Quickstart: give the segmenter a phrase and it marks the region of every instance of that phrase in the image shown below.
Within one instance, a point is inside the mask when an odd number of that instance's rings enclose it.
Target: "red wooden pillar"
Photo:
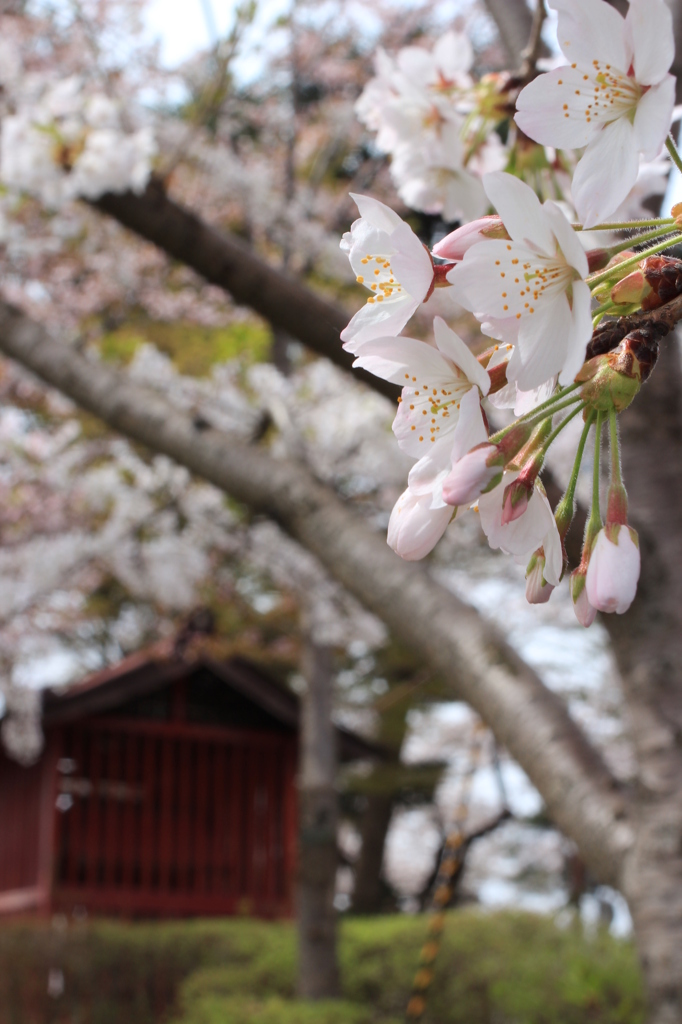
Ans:
[[[294,887],[293,882],[295,875],[297,863],[298,818],[296,779],[297,771],[297,745],[295,740],[288,740],[286,746],[286,755],[285,759],[283,811],[284,833],[284,859],[283,868],[285,884],[284,888],[287,913],[292,915],[294,908]]]
[[[39,909],[48,916],[52,911],[53,900],[55,857],[57,847],[58,813],[56,806],[57,790],[57,763],[61,754],[63,739],[61,731],[54,730],[47,734],[45,750],[42,759],[42,767],[38,840],[37,879],[37,886],[39,893]]]

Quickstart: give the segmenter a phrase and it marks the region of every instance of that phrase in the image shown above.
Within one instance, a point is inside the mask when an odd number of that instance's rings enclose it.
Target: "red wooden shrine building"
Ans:
[[[220,663],[204,657],[192,662],[140,654],[63,692],[46,691],[43,704],[44,752],[38,763],[26,769],[0,753],[0,914],[80,912],[134,916],[220,915],[240,913],[284,917],[292,912],[297,827],[295,781],[299,700],[256,666],[239,658]],[[341,758],[376,757],[376,750],[348,731],[338,729]]]

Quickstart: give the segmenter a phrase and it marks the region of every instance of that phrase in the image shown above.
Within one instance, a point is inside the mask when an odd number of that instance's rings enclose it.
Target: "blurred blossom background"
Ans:
[[[471,50],[460,71],[477,98],[467,113],[439,108],[442,122],[467,120],[472,191],[485,171],[517,162],[516,171],[570,212],[570,158],[520,146],[502,112],[509,70],[519,70],[535,13],[535,4],[454,0],[419,3],[376,0],[264,0],[239,6],[222,0],[5,0],[0,6],[0,297],[94,363],[117,369],[194,421],[199,439],[217,429],[230,441],[264,446],[273,457],[303,465],[382,532],[411,465],[390,432],[396,405],[203,276],[190,259],[160,247],[109,199],[154,203],[155,189],[351,316],[366,300],[339,242],[358,214],[349,193],[370,194],[400,214],[429,248],[472,215],[456,186],[466,169],[432,151],[426,134],[411,151],[379,144],[394,124],[381,96],[380,49],[392,59],[408,46],[430,54],[449,32]],[[342,922],[342,990],[327,1024],[400,1020],[417,965],[438,864],[449,835],[471,837],[448,902],[462,918],[462,948],[450,937],[435,985],[432,1021],[551,1021],[552,993],[514,957],[557,947],[557,962],[572,971],[580,1014],[593,998],[595,1021],[641,1020],[641,993],[629,941],[633,926],[624,896],[590,876],[573,842],[559,833],[528,776],[464,702],[282,529],[155,450],[117,433],[16,363],[0,363],[0,738],[0,784],[18,769],[35,772],[52,753],[46,708],[111,678],[127,679],[132,657],[150,667],[245,663],[309,707],[311,650],[326,652],[322,671],[333,726],[358,736],[370,750],[333,769],[334,908]],[[84,890],[81,897],[30,907],[8,901],[0,922],[0,966],[7,980],[0,982],[0,1021],[157,1021],[198,1024],[313,1020],[294,1013],[294,947],[290,923],[263,924],[247,899],[199,937],[199,922],[151,925],[141,919],[211,917],[210,900],[146,912],[123,908],[113,932],[98,931],[103,917]],[[577,623],[565,584],[541,607],[525,603],[525,568],[489,548],[474,515],[452,524],[428,561],[433,578],[490,622],[567,708],[623,787],[638,775],[611,639],[600,620],[588,631]],[[93,822],[95,801],[75,747],[61,753],[60,790],[42,798],[62,839]],[[484,348],[475,319],[439,289],[416,312],[408,333],[426,339],[434,315],[443,316],[477,354]],[[642,168],[624,216],[644,215],[678,199],[664,158]],[[0,889],[13,892],[22,800],[6,797],[0,822],[6,878]],[[582,424],[575,422],[552,450],[548,465],[558,485],[566,485]],[[476,957],[494,946],[497,958],[483,983],[500,1015],[484,1016],[474,999]],[[535,43],[540,68],[557,62],[556,17],[550,10]],[[201,813],[217,836],[216,816],[191,797],[187,833],[199,835]],[[131,888],[122,851],[107,885]],[[175,769],[201,787],[201,756]],[[133,786],[130,778],[109,759],[101,777]],[[577,495],[589,503],[590,459],[585,459]],[[587,993],[591,942],[602,972]],[[627,978],[626,993],[606,996],[612,978]],[[84,860],[68,883],[77,887],[88,872]],[[117,843],[115,826],[102,839],[104,851]],[[393,994],[378,996],[384,973]],[[290,861],[287,893],[298,877]],[[141,760],[134,785],[145,787]]]

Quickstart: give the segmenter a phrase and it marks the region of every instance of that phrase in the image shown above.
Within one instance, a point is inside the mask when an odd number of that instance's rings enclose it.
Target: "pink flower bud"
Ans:
[[[592,624],[596,616],[597,609],[591,605],[589,601],[585,584],[585,579],[586,571],[582,568],[578,568],[571,574],[570,581],[570,591],[573,602],[575,613],[579,623],[584,627],[587,628]]]
[[[542,547],[532,557],[527,570],[526,579],[526,599],[531,604],[542,604],[548,602],[552,592],[555,588],[544,579],[544,573],[546,561]]]
[[[633,529],[617,524],[607,524],[598,534],[591,553],[586,578],[585,588],[589,602],[597,610],[622,614],[629,608],[635,596],[640,570],[640,555],[637,534]]]
[[[638,268],[617,282],[611,290],[610,296],[613,302],[617,304],[633,305],[638,306],[642,304],[643,300],[654,291],[648,282],[642,269]]]
[[[456,462],[452,470],[443,483],[443,498],[447,504],[456,507],[473,503],[483,493],[489,490],[502,479],[502,470],[499,465],[488,465],[488,461],[499,457],[497,445],[484,443],[471,450]]]
[[[591,274],[606,267],[609,261],[610,257],[608,250],[601,248],[586,251],[586,255],[588,262],[588,273]]]
[[[454,261],[462,260],[467,250],[477,243],[486,239],[508,239],[509,237],[500,217],[496,215],[488,215],[473,221],[458,228],[446,236],[433,247],[433,254],[437,257]]]
[[[504,492],[503,498],[502,525],[512,522],[521,517],[528,507],[528,503],[533,493],[534,485],[534,479],[529,483],[521,478],[518,478],[507,486]]]

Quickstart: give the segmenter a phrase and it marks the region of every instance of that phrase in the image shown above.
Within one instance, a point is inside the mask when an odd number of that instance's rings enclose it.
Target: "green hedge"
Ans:
[[[310,1005],[295,1000],[295,931],[289,923],[267,923],[244,919],[146,924],[97,923],[70,926],[64,933],[38,924],[0,926],[0,1024],[192,1024],[393,1024],[401,1020],[427,925],[424,917],[392,917],[343,920],[339,952],[343,985],[342,1000]],[[549,918],[510,912],[491,914],[464,909],[448,915],[443,945],[429,999],[426,1024],[639,1024],[643,1019],[641,983],[632,947],[601,932],[589,938],[578,925],[561,929]],[[63,970],[65,993],[55,1000],[46,994],[49,968]]]

